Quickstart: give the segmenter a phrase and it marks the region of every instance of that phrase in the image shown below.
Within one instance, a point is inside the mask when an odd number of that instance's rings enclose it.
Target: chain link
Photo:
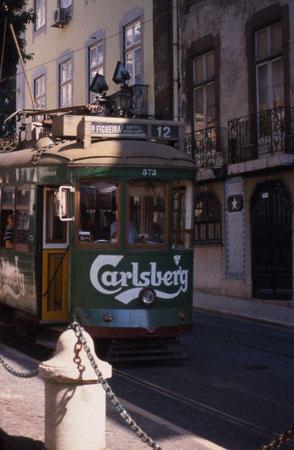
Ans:
[[[124,408],[121,403],[113,392],[110,386],[103,376],[96,363],[89,347],[85,338],[83,334],[83,328],[76,322],[72,322],[71,327],[75,333],[77,338],[82,345],[93,368],[98,379],[110,400],[114,405],[120,414],[120,415],[130,427],[144,443],[151,447],[155,450],[164,450],[159,446],[144,432],[142,430],[132,418]]]
[[[3,367],[5,369],[11,374],[14,376],[22,378],[31,378],[37,376],[39,372],[39,370],[37,369],[33,371],[29,372],[20,372],[16,370],[10,366],[0,357],[0,363]]]
[[[294,426],[285,431],[284,433],[278,436],[277,437],[275,440],[268,444],[260,448],[262,449],[259,450],[274,450],[279,449],[282,445],[284,443],[289,440],[293,435],[294,437]]]

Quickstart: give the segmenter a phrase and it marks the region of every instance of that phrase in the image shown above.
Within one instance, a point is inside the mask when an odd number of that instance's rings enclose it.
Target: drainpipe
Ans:
[[[177,0],[172,0],[172,19],[173,41],[172,40],[173,48],[173,120],[178,121],[179,119],[179,101],[178,97],[179,93],[178,84],[178,4]]]

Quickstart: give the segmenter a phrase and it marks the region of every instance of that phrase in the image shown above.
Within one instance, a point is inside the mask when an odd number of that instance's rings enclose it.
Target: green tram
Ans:
[[[179,122],[100,117],[95,115],[60,114],[54,115],[42,124],[29,121],[20,130],[21,143],[14,150],[0,153],[1,201],[1,263],[0,302],[15,318],[43,326],[69,323],[75,318],[94,338],[119,339],[147,339],[179,336],[192,330],[193,247],[193,188],[195,176],[195,164],[182,149],[183,129]]]

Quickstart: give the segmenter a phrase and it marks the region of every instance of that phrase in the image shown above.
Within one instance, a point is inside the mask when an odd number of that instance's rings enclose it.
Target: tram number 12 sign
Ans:
[[[176,126],[162,125],[152,125],[151,128],[151,138],[156,139],[168,139],[173,140],[178,139],[178,127]]]

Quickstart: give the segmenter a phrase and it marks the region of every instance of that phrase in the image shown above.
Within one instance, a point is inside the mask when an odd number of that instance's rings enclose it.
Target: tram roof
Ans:
[[[167,168],[177,168],[195,170],[195,162],[183,151],[168,145],[150,141],[124,140],[115,139],[95,141],[85,148],[75,140],[64,140],[62,141],[54,140],[48,137],[44,137],[39,140],[34,148],[29,148],[0,154],[0,168],[47,166],[61,165],[74,166],[104,166],[141,167],[143,166]]]

